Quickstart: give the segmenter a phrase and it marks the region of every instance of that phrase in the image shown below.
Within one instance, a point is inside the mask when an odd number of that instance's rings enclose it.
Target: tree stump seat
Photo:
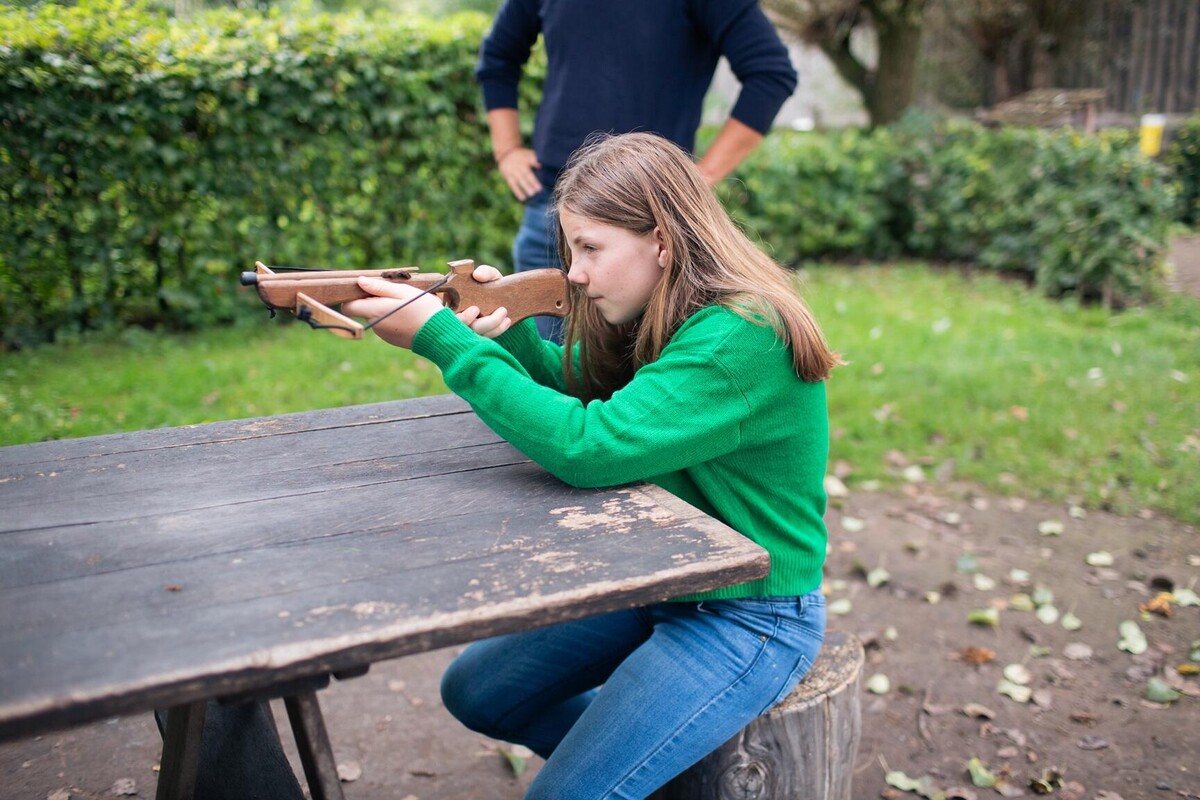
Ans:
[[[851,634],[831,630],[811,671],[786,699],[752,722],[737,735],[655,793],[649,800],[850,800],[854,761],[861,731],[860,699],[864,653],[861,642]]]

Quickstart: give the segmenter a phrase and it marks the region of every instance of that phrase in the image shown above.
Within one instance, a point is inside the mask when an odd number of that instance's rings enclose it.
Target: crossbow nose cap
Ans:
[[[258,280],[258,276],[256,272],[248,271],[242,271],[240,277],[240,283],[244,286],[252,286],[257,284]]]

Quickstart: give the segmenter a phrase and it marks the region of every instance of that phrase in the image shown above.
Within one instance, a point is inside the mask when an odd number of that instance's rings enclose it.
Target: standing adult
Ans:
[[[728,119],[697,165],[710,186],[731,173],[765,136],[781,106],[795,89],[797,77],[785,46],[755,0],[505,0],[481,46],[476,75],[482,89],[495,162],[514,196],[526,206],[513,246],[514,270],[560,267],[549,196],[568,157],[593,133],[657,132],[692,153],[707,91],[721,56],[726,57],[742,88]],[[518,112],[518,85],[538,35],[544,36],[547,65],[542,101],[537,111],[531,147],[522,140]],[[545,338],[562,341],[561,320],[538,317],[538,332]]]

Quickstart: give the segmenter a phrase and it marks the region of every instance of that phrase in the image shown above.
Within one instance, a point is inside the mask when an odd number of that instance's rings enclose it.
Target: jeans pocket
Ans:
[[[801,655],[795,667],[789,675],[787,680],[776,696],[759,712],[759,716],[766,713],[789,696],[792,691],[796,688],[812,667],[812,661],[807,655]]]

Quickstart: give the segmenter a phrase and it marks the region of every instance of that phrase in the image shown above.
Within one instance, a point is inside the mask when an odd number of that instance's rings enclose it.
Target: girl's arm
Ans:
[[[471,404],[475,411],[493,430],[564,482],[580,487],[609,486],[651,478],[711,460],[734,450],[740,442],[740,428],[751,410],[724,359],[713,356],[725,346],[726,329],[717,325],[715,335],[694,337],[689,341],[673,341],[655,363],[642,367],[631,382],[606,401],[585,402],[533,381],[513,356],[496,343],[472,334],[448,310],[433,316],[415,337],[413,351],[437,363],[448,386]]]

